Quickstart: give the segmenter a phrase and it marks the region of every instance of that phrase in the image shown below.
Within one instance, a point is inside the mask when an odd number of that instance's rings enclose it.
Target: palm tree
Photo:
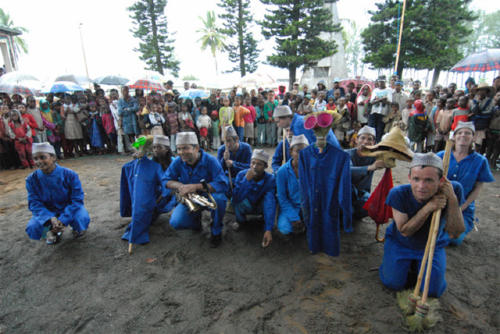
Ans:
[[[204,50],[209,47],[214,58],[215,62],[216,73],[218,74],[218,68],[217,63],[216,52],[224,50],[227,47],[224,43],[225,37],[220,31],[217,27],[215,21],[216,17],[213,11],[208,11],[205,18],[199,17],[203,24],[203,28],[196,31],[203,34],[199,40],[202,44],[200,49]]]
[[[22,27],[18,27],[14,26],[14,24],[9,14],[5,13],[0,7],[0,25],[4,25],[7,28],[20,31],[26,33],[29,31],[26,28]],[[28,49],[25,40],[18,36],[14,36],[13,38],[14,42],[14,47],[16,50],[18,54],[21,51],[25,52],[23,53],[28,53]]]

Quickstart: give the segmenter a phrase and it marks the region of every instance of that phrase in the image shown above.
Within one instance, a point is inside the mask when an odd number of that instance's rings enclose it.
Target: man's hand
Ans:
[[[198,185],[196,184],[184,184],[180,186],[179,185],[178,191],[180,196],[185,196],[190,193],[195,193],[198,189]]]
[[[228,168],[232,167],[233,165],[233,161],[231,160],[226,160],[225,163]]]
[[[246,179],[249,181],[253,179],[256,175],[256,173],[250,168],[249,168],[246,174]]]
[[[223,157],[223,159],[227,161],[228,160],[230,159],[230,155],[229,150],[226,149],[224,152]]]
[[[441,185],[440,186],[440,192],[448,199],[446,200],[451,200],[456,199],[455,193],[452,186],[450,181],[446,178],[445,179]]]
[[[382,160],[376,160],[376,161],[367,167],[368,171],[374,171],[380,169],[387,168],[384,161]]]
[[[432,212],[436,211],[440,209],[442,210],[446,205],[447,203],[447,199],[445,195],[440,193],[433,196],[433,197],[427,204]]]
[[[266,231],[264,234],[262,242],[262,247],[265,248],[269,246],[271,244],[272,240],[272,232],[270,231]]]
[[[64,224],[55,217],[53,217],[51,218],[52,230],[56,233],[62,231],[64,228]]]

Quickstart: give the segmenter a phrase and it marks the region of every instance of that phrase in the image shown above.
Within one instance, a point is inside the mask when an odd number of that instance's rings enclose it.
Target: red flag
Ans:
[[[381,180],[363,207],[367,211],[369,216],[374,220],[377,225],[387,223],[390,218],[392,218],[392,208],[385,203],[390,190],[393,188],[392,172],[390,168],[386,168],[385,172]]]

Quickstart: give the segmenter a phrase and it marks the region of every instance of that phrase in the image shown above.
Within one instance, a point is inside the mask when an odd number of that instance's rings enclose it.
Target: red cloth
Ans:
[[[202,128],[200,128],[199,133],[200,131],[200,136],[205,138],[206,137],[208,136],[208,129],[204,127]]]
[[[392,218],[392,208],[386,204],[386,199],[390,191],[393,187],[392,172],[390,168],[387,168],[381,180],[363,207],[367,211],[369,216],[374,220],[376,224],[382,224],[387,223],[390,218]]]
[[[38,128],[38,124],[37,124],[35,119],[34,118],[31,114],[26,113],[21,115],[24,120],[26,124],[27,122],[32,132],[32,136],[35,136],[36,134],[36,129]]]
[[[103,115],[101,116],[104,129],[105,129],[106,134],[115,133],[114,121],[111,113],[103,113]]]

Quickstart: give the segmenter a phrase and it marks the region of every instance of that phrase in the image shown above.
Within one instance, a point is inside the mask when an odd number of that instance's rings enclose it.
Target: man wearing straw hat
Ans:
[[[65,226],[71,226],[74,238],[81,238],[87,229],[90,221],[89,215],[84,206],[84,193],[78,175],[72,170],[59,166],[56,162],[56,154],[53,146],[47,142],[33,144],[32,150],[33,158],[38,169],[26,178],[26,187],[28,195],[28,206],[33,215],[26,228],[26,232],[31,239],[38,240],[45,236],[47,244],[56,244],[61,239]]]
[[[385,163],[381,160],[377,160],[373,157],[361,156],[359,153],[364,147],[374,145],[375,143],[376,134],[375,129],[369,126],[364,126],[358,131],[356,139],[357,147],[346,151],[350,156],[351,164],[351,168],[352,203],[353,209],[352,211],[354,219],[361,219],[368,215],[363,206],[370,196],[371,187],[374,171],[379,169],[386,168]]]
[[[218,160],[212,156],[200,149],[197,137],[194,132],[181,132],[177,134],[176,141],[177,151],[179,155],[172,163],[164,174],[163,181],[167,188],[176,191],[180,197],[184,197],[191,193],[203,192],[210,192],[215,200],[217,207],[211,211],[212,224],[211,227],[211,247],[217,247],[221,242],[222,222],[226,207],[228,187],[228,181]],[[186,205],[179,202],[173,211],[170,221],[170,225],[175,229],[190,229],[199,230],[201,227],[201,211],[191,212]]]
[[[445,291],[446,287],[445,273],[446,269],[446,257],[444,248],[447,244],[444,235],[446,230],[451,238],[457,238],[464,230],[464,223],[460,206],[464,202],[463,189],[460,184],[443,177],[443,161],[433,153],[416,153],[410,165],[409,176],[409,184],[397,186],[391,190],[385,202],[393,209],[393,221],[388,227],[386,231],[383,260],[379,272],[382,283],[387,287],[394,290],[402,290],[409,285],[413,285],[412,278],[416,278],[427,242],[431,218],[434,211],[442,209],[442,214],[434,252],[429,290],[429,296],[438,297]]]
[[[275,195],[276,189],[275,176],[265,171],[268,166],[269,156],[263,149],[255,149],[252,155],[251,163],[249,168],[240,172],[235,179],[233,192],[232,203],[235,213],[237,222],[232,225],[235,230],[239,229],[240,224],[245,223],[247,214],[263,214],[265,223],[264,226],[265,231],[262,242],[263,247],[269,246],[272,241],[272,230],[274,226],[276,207],[276,199]]]
[[[486,137],[486,130],[487,130],[491,119],[493,115],[493,109],[495,105],[493,97],[496,91],[494,87],[482,82],[477,87],[472,89],[472,94],[475,95],[471,103],[471,114],[468,120],[473,121],[475,127],[474,140],[476,151],[484,153],[484,150],[481,150],[483,142]]]
[[[218,148],[217,157],[226,175],[230,172],[232,178],[235,178],[238,173],[242,170],[249,168],[252,152],[250,145],[240,141],[239,137],[233,126],[227,126],[225,129],[225,133],[224,144]]]

